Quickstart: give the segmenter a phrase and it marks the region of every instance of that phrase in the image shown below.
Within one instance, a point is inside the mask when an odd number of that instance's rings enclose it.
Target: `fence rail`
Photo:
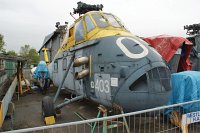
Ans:
[[[88,132],[94,133],[98,133],[102,132],[107,133],[181,133],[183,132],[181,122],[182,115],[178,113],[180,112],[183,114],[187,113],[182,109],[182,106],[198,103],[198,106],[200,102],[200,100],[195,100],[193,101],[171,105],[154,108],[135,112],[127,113],[105,117],[85,120],[67,123],[57,124],[53,125],[30,128],[9,131],[6,133],[14,133],[31,132],[54,133],[58,133],[62,132],[69,133],[90,133]],[[192,133],[199,133],[200,131],[200,125],[197,120],[197,122],[195,123],[190,124],[187,128],[188,131]],[[169,114],[165,115],[167,109],[172,111],[169,116]],[[200,114],[196,114],[196,119],[200,121]],[[195,119],[191,115],[190,119]],[[200,110],[199,106],[198,108],[197,110]],[[173,110],[177,110],[174,113]],[[192,110],[188,111],[192,113]],[[126,121],[123,120],[125,119]]]
[[[0,127],[1,129],[4,120],[8,111],[8,108],[11,101],[14,93],[15,91],[15,89],[17,85],[17,77],[15,77],[12,83],[8,89],[5,95],[2,100],[1,102],[0,100]]]

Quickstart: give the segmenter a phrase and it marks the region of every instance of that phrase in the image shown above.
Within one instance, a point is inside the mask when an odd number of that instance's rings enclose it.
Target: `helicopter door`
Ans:
[[[102,58],[96,51],[98,51],[95,49],[94,51],[94,48],[92,52],[91,50],[93,56],[92,60],[95,60],[93,61],[92,62],[92,76],[90,82],[90,88],[91,88],[90,92],[93,92],[93,96],[92,97],[96,99],[99,102],[105,105],[110,105],[111,99],[111,79],[110,74],[106,73],[105,74],[104,67],[105,69],[105,64],[101,63],[99,65],[99,62],[101,62]]]

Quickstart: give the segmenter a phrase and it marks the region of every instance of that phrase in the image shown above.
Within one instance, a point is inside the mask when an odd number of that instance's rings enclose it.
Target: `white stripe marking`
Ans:
[[[127,56],[130,58],[137,59],[145,57],[148,53],[149,52],[147,48],[141,43],[137,40],[133,38],[127,37],[121,37],[117,39],[116,43],[117,45],[126,55]],[[123,39],[128,39],[133,41],[138,44],[139,44],[139,45],[143,50],[141,53],[137,54],[132,53],[126,48],[122,42],[122,40],[125,40]]]

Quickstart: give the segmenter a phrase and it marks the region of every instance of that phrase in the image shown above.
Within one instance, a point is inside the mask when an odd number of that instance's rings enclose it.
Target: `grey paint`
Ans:
[[[188,38],[191,42],[192,42],[194,46],[193,46],[191,54],[190,53],[190,58],[192,66],[192,70],[197,71],[199,71],[200,69],[200,35],[195,35]]]
[[[42,48],[48,48],[47,55],[48,53],[48,58],[50,62],[53,60],[57,52],[61,45],[61,43],[63,40],[63,36],[61,34],[54,31],[54,32],[46,36],[43,42],[43,44],[39,51],[38,50],[39,54],[39,58],[40,60],[44,60],[44,54],[42,50]]]
[[[45,44],[51,39],[54,34],[54,32],[50,34],[46,36],[45,36],[42,46],[39,51],[40,52],[41,51],[44,46],[45,48]]]

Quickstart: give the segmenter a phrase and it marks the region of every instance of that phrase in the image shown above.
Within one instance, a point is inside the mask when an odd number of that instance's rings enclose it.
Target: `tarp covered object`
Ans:
[[[43,77],[42,76],[42,74],[44,74],[44,78],[47,79],[49,78],[49,71],[47,65],[45,61],[40,61],[35,71],[34,77],[35,79]]]
[[[190,63],[189,56],[193,46],[191,42],[185,38],[181,37],[172,36],[168,35],[158,35],[160,36],[149,37],[142,39],[148,43],[158,51],[164,59],[168,62],[170,61],[178,49],[178,48],[182,47],[181,59],[180,60],[178,71],[180,71],[191,70],[192,68]],[[184,44],[186,45],[183,45]]]
[[[196,100],[200,99],[200,72],[194,71],[183,71],[185,72],[176,73],[172,74],[171,80],[172,82],[172,93],[168,102],[168,106],[169,105],[186,102],[194,100]],[[186,113],[196,111],[200,109],[200,103],[193,103],[195,104],[190,104],[182,106],[181,108],[183,112]],[[167,113],[171,112],[173,110],[168,110]],[[180,109],[180,108],[178,108],[178,112]]]

